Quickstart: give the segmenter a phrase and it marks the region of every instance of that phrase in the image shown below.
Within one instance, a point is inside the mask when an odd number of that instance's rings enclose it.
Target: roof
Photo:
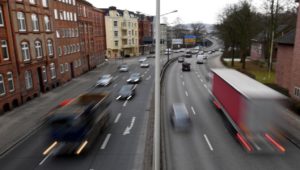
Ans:
[[[294,45],[295,39],[295,32],[296,34],[295,30],[293,30],[289,32],[278,38],[275,42],[277,42],[279,44]]]
[[[212,71],[233,87],[240,93],[246,97],[247,98],[253,98],[257,99],[259,98],[278,99],[282,99],[286,98],[285,96],[278,92],[259,82],[235,70],[231,69],[212,69]]]
[[[99,9],[104,11],[105,15],[108,15],[110,10],[115,10],[121,15],[119,16],[123,16],[124,15],[124,11],[128,11],[129,15],[135,15],[133,16],[137,17],[137,14],[131,11],[127,10],[122,10],[115,8],[117,7],[112,6],[108,8],[99,8]]]

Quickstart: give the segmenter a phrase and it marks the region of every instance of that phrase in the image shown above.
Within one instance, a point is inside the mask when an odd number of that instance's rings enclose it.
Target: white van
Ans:
[[[195,63],[199,64],[203,64],[205,61],[205,56],[202,54],[198,54],[197,57],[197,62]]]

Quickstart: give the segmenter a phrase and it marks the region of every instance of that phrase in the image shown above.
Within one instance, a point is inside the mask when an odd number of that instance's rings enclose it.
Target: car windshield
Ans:
[[[111,78],[111,75],[107,74],[108,75],[104,75],[100,78],[103,79],[107,79]]]
[[[139,78],[140,76],[140,74],[138,73],[134,73],[130,75],[130,78]]]
[[[127,93],[131,91],[132,86],[130,85],[125,85],[124,87],[123,85],[120,91],[120,93]]]

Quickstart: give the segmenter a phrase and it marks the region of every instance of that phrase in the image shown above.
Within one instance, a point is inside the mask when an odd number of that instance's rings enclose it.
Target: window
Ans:
[[[31,71],[26,70],[25,73],[25,86],[27,90],[32,88],[33,86],[32,80],[32,76]]]
[[[1,96],[5,95],[5,87],[4,83],[3,76],[4,75],[0,74],[0,94]]]
[[[118,31],[114,31],[114,36],[117,37],[118,37]]]
[[[51,63],[50,66],[51,79],[55,79],[56,78],[56,74],[55,67],[54,63]]]
[[[36,4],[36,0],[29,0],[30,4]]]
[[[62,48],[60,47],[58,47],[58,56],[62,56]]]
[[[117,27],[118,26],[118,22],[116,21],[114,21],[114,27]]]
[[[32,21],[32,25],[33,31],[39,31],[39,27],[38,16],[36,14],[32,14],[31,17]]]
[[[77,15],[78,14],[74,13],[74,21],[77,22]]]
[[[116,47],[118,46],[118,41],[116,41],[114,42]]]
[[[18,23],[19,31],[26,31],[26,27],[25,14],[22,12],[17,12],[17,17]]]
[[[78,59],[78,65],[80,68],[81,64],[81,59]]]
[[[60,38],[60,32],[58,31],[56,31],[56,37],[59,38]]]
[[[31,57],[30,56],[29,47],[28,42],[22,42],[21,45],[21,49],[24,62],[25,61],[29,61]]]
[[[48,0],[42,0],[43,7],[48,7]]]
[[[53,56],[53,45],[52,40],[48,40],[47,43],[48,50],[48,54],[49,56]]]
[[[76,3],[75,0],[73,0],[73,4],[75,7]]]
[[[69,70],[69,64],[67,63],[65,63],[65,71],[68,72]]]
[[[47,31],[51,31],[51,27],[50,20],[48,16],[44,16],[45,30]]]
[[[12,92],[15,90],[14,87],[13,75],[12,72],[7,72],[7,77],[8,83],[9,91]]]
[[[300,88],[299,87],[295,87],[294,92],[295,96],[299,98],[300,98]]]
[[[60,16],[60,20],[61,20],[65,19],[63,17],[63,11],[61,11],[59,12]]]
[[[77,68],[78,67],[77,60],[74,60],[74,67]]]
[[[60,64],[60,72],[61,74],[64,73],[64,64]]]
[[[47,82],[47,71],[45,66],[42,66],[42,77],[44,82]]]
[[[4,21],[3,17],[2,6],[0,6],[0,26],[3,27],[4,25]]]
[[[55,19],[58,19],[58,13],[57,9],[54,9],[54,15]]]
[[[43,54],[42,45],[41,41],[37,40],[36,42],[35,40],[35,45],[36,57],[38,58],[42,58]]]
[[[67,53],[67,47],[65,46],[63,46],[64,54],[65,56]]]
[[[1,44],[2,52],[3,60],[9,60],[9,53],[8,49],[7,42],[6,40],[1,40]]]

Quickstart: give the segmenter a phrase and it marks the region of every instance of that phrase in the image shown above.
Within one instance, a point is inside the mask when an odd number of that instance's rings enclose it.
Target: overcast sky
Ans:
[[[166,16],[169,24],[173,23],[177,17],[181,18],[183,23],[201,22],[209,24],[213,24],[217,22],[217,18],[221,11],[229,4],[235,3],[240,0],[161,0],[161,14],[163,14],[175,10],[179,11],[176,13],[170,14]],[[156,5],[155,7],[156,0],[86,0],[92,3],[95,7],[102,8],[107,8],[110,6],[115,6],[119,9],[125,9],[136,12],[137,11],[150,15],[155,15]],[[254,5],[259,6],[262,0],[252,0]],[[162,22],[165,21],[162,17]]]

